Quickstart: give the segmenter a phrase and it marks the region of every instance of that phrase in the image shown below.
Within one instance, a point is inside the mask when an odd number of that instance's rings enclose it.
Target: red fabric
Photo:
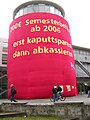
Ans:
[[[69,26],[66,20],[63,18],[59,16],[53,14],[47,13],[32,13],[20,17],[14,20],[11,24],[9,30],[8,52],[8,64],[7,68],[8,76],[8,97],[10,97],[10,84],[14,83],[14,85],[17,90],[16,98],[28,99],[31,98],[46,98],[50,97],[52,92],[52,88],[55,83],[60,85],[63,87],[64,95],[66,96],[70,96],[77,95],[76,77],[75,68],[74,58],[72,46],[70,33],[69,30]]]

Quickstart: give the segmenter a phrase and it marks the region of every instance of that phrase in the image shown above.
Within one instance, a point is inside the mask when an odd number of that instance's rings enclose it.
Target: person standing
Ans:
[[[53,87],[52,91],[54,100],[54,102],[58,100],[57,95],[57,87],[56,83]]]
[[[13,84],[11,84],[10,86],[11,88],[10,95],[10,99],[11,103],[12,101],[17,102],[14,97],[14,96],[16,93],[16,91]]]
[[[58,84],[57,93],[57,97],[59,98],[61,94],[62,90],[61,86],[59,85]]]
[[[90,96],[90,86],[88,86],[88,99]]]

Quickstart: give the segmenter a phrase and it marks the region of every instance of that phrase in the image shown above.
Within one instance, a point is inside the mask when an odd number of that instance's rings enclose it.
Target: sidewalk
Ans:
[[[68,103],[73,102],[82,102],[86,105],[90,105],[90,98],[87,98],[87,94],[83,95],[80,95],[71,97],[67,97],[65,101],[57,101],[60,103],[67,103],[70,102]],[[19,99],[17,100],[18,102],[16,103],[27,103],[27,105],[37,105],[35,104],[40,105],[45,105],[43,104],[47,105],[46,104],[48,105],[55,104],[49,100],[51,99],[32,99],[28,100],[30,99],[26,100],[27,99],[23,100]],[[10,103],[10,100],[6,99],[0,99],[0,104],[4,103],[8,103],[6,102]],[[13,103],[13,102],[12,101],[12,103]]]

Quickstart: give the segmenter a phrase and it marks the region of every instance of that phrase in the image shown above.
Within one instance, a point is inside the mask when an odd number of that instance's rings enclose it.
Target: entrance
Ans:
[[[78,93],[81,94],[87,94],[88,92],[89,87],[89,83],[85,84],[87,83],[82,82],[80,83],[78,83]]]
[[[6,99],[7,97],[7,75],[2,75],[0,78],[0,99]]]

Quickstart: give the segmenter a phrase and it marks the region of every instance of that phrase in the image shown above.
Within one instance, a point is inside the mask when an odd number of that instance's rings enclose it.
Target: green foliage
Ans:
[[[0,118],[0,120],[64,120],[58,117],[54,117],[42,116],[31,116],[29,117],[24,116],[20,117],[12,117]]]

